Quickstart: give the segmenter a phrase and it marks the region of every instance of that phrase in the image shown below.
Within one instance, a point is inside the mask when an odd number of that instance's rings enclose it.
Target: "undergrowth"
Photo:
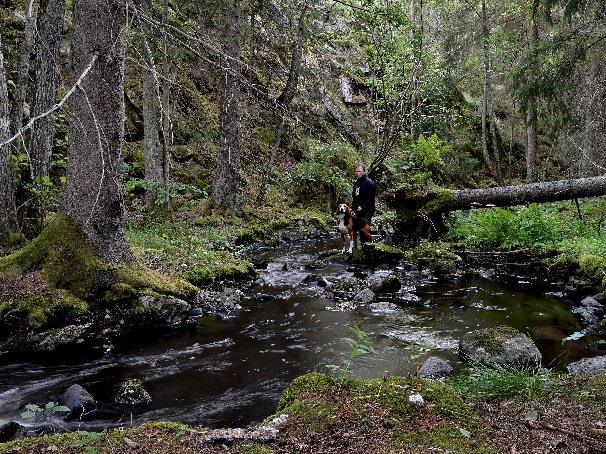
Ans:
[[[604,216],[606,209],[606,198],[597,198],[580,203],[578,211],[575,202],[561,202],[541,204],[532,204],[527,207],[507,208],[496,208],[488,210],[474,210],[463,213],[456,213],[449,223],[449,229],[446,240],[462,244],[471,249],[500,249],[505,250],[528,249],[535,253],[558,253],[553,262],[560,264],[577,264],[588,276],[604,280],[606,276],[606,224]]]

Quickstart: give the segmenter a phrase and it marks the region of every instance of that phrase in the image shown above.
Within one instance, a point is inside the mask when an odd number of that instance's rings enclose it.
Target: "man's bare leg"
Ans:
[[[372,237],[369,223],[365,223],[363,227],[360,230],[361,236],[361,240],[363,239],[362,243],[368,242],[372,242]]]

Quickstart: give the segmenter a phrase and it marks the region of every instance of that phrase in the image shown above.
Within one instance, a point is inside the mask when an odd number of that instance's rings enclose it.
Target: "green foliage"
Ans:
[[[398,188],[406,188],[413,189],[426,185],[435,179],[439,175],[443,160],[443,156],[451,153],[451,147],[440,139],[436,134],[426,137],[420,134],[416,141],[403,148],[392,157],[387,160],[386,163],[394,178],[394,185]]]
[[[477,364],[470,369],[459,374],[451,381],[451,385],[467,395],[478,399],[489,400],[504,399],[510,397],[517,397],[529,399],[539,399],[548,396],[548,391],[545,385],[550,376],[549,372],[543,369],[527,368],[498,365],[488,365]]]
[[[95,454],[97,451],[93,445],[103,436],[103,433],[98,432],[80,431],[76,432],[78,439],[70,446],[77,448],[81,448],[85,454]]]
[[[60,405],[55,402],[48,402],[42,407],[35,404],[27,404],[24,411],[20,413],[20,417],[25,420],[31,420],[33,419],[39,422],[44,421],[48,422],[56,413],[68,413],[71,411],[68,407]]]
[[[154,205],[157,207],[163,207],[167,202],[178,203],[186,202],[189,206],[196,206],[202,204],[208,195],[206,191],[192,185],[180,183],[173,183],[169,185],[168,190],[164,188],[162,183],[144,179],[136,178],[132,178],[127,181],[125,185],[125,200],[130,203],[133,208],[141,212],[146,209],[145,204],[140,197],[147,192],[151,192],[155,194]]]
[[[359,356],[376,353],[367,334],[358,325],[351,325],[347,327],[352,333],[353,337],[347,337],[342,339],[351,347],[348,357],[343,359],[342,364],[338,365],[331,364],[326,366],[335,373],[342,379],[347,378],[351,373],[354,361]]]
[[[603,280],[606,276],[606,243],[603,238],[606,234],[602,225],[603,221],[604,200],[595,198],[580,205],[583,220],[579,218],[576,206],[569,202],[562,202],[546,204],[532,204],[527,207],[508,209],[496,208],[489,210],[474,210],[467,213],[457,213],[451,220],[446,240],[462,243],[471,248],[492,249],[504,249],[527,248],[537,253],[557,251],[561,254],[551,260],[557,264],[577,264],[588,276]]]
[[[302,191],[313,196],[328,190],[335,200],[344,197],[349,197],[353,172],[356,164],[360,162],[360,155],[349,143],[341,142],[322,143],[311,140],[308,145],[303,160],[297,165],[293,177],[295,182],[300,186]]]
[[[447,238],[456,241],[463,238],[466,244],[483,247],[493,247],[506,249],[527,248],[542,250],[553,248],[555,240],[565,233],[567,229],[560,218],[549,212],[539,205],[533,204],[527,207],[515,209],[496,208],[488,210],[480,210],[472,211],[466,218],[461,216],[453,223]]]

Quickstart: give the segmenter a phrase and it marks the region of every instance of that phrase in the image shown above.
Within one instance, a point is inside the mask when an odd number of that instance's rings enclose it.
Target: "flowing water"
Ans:
[[[364,307],[351,310],[339,310],[339,305],[324,296],[322,287],[301,282],[310,273],[321,275],[331,283],[352,277],[345,263],[332,264],[321,270],[307,271],[302,265],[316,258],[318,252],[339,246],[336,238],[304,241],[261,252],[270,258],[268,268],[260,272],[263,283],[244,295],[241,312],[229,319],[205,318],[193,329],[174,335],[125,343],[101,358],[77,358],[63,361],[8,363],[0,357],[0,423],[17,419],[25,404],[57,401],[64,390],[74,382],[83,385],[100,403],[100,409],[84,421],[53,421],[62,428],[95,430],[109,426],[125,426],[151,420],[172,420],[208,426],[244,426],[261,420],[274,412],[281,392],[292,379],[308,370],[327,371],[327,365],[342,365],[352,349],[342,339],[350,334],[349,325],[358,324],[370,337],[375,353],[355,359],[354,374],[360,377],[379,377],[386,373],[397,376],[413,373],[430,351],[461,367],[456,352],[457,340],[469,330],[506,324],[529,334],[542,352],[544,365],[560,368],[587,354],[585,340],[561,342],[581,327],[570,311],[572,303],[545,296],[544,289],[522,280],[516,285],[505,286],[480,278],[443,282],[424,272],[399,270],[404,278],[401,292],[410,302],[393,310],[374,312]],[[140,378],[154,400],[150,405],[127,412],[111,405],[113,386],[126,378]],[[386,268],[369,272],[370,277],[387,275],[392,270]]]

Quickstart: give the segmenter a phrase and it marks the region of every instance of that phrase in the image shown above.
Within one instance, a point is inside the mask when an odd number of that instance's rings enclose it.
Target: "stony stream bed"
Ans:
[[[13,419],[27,426],[18,416],[26,404],[35,403],[39,405],[58,400],[68,386],[77,383],[85,387],[98,402],[98,410],[85,417],[68,420],[52,417],[42,424],[54,424],[63,429],[99,430],[106,427],[132,425],[152,420],[172,420],[212,427],[242,427],[262,420],[274,412],[281,391],[296,377],[308,371],[327,371],[327,365],[341,365],[352,349],[342,339],[351,335],[349,326],[358,324],[368,335],[376,352],[356,359],[353,374],[363,378],[414,374],[429,352],[447,360],[457,369],[463,367],[457,356],[458,339],[471,330],[507,324],[529,335],[542,353],[544,366],[560,369],[580,358],[594,355],[585,347],[596,338],[565,339],[583,328],[571,310],[579,302],[563,298],[556,285],[540,284],[522,275],[501,284],[495,274],[473,275],[461,274],[439,279],[426,270],[386,266],[371,270],[351,267],[345,256],[319,261],[330,250],[339,247],[339,241],[332,237],[293,242],[274,248],[259,249],[255,253],[266,262],[255,285],[238,291],[242,308],[227,315],[203,318],[194,328],[159,337],[154,334],[121,342],[114,350],[100,357],[82,357],[33,362],[16,362],[0,357],[0,425]],[[152,400],[146,405],[128,408],[112,403],[115,385],[131,378],[141,379]],[[354,301],[361,290],[369,287],[374,280],[396,273],[402,286],[395,294],[376,294],[372,302],[361,304]]]

